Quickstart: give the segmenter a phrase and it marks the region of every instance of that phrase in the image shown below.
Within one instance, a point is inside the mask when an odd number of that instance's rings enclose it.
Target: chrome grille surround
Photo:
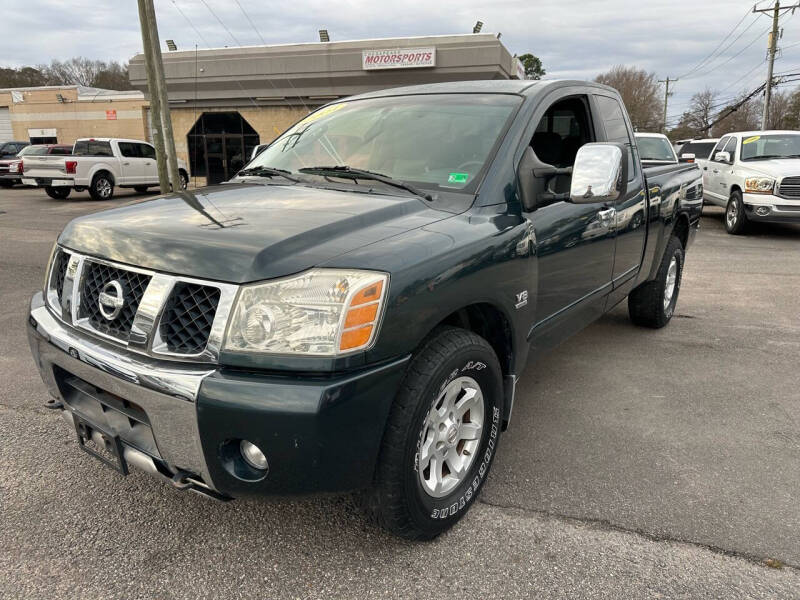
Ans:
[[[229,315],[238,290],[238,285],[222,283],[166,274],[92,257],[58,247],[51,268],[45,292],[48,308],[65,324],[137,353],[163,359],[209,363],[217,363]],[[97,265],[127,274],[139,282],[146,281],[143,291],[138,299],[129,329],[121,332],[97,326],[91,311],[86,310],[82,304],[92,301],[84,297],[85,279]],[[218,298],[213,318],[206,318],[211,324],[203,329],[208,332],[207,343],[179,347],[183,352],[171,351],[176,345],[163,338],[161,322],[174,291],[188,285],[196,287],[211,288],[209,294]],[[62,256],[66,258],[66,268],[62,264]]]

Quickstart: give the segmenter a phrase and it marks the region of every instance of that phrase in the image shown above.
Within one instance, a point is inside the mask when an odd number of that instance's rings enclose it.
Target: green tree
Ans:
[[[546,73],[545,69],[543,68],[541,60],[536,56],[530,53],[525,53],[527,54],[520,55],[516,58],[523,64],[526,79],[531,80],[540,80]]]

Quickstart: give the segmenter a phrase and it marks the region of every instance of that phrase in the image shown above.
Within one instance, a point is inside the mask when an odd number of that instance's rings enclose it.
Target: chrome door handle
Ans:
[[[129,166],[130,164],[129,162],[125,162],[121,164],[123,164],[123,166]]]
[[[718,174],[719,172],[720,171],[716,169],[712,171],[714,172],[712,173]]]
[[[609,226],[614,218],[616,214],[616,208],[610,208],[605,210],[599,211],[597,214],[599,220],[603,226]]]

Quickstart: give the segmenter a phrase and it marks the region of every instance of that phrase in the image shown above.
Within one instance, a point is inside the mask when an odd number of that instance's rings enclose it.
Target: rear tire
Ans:
[[[148,189],[148,186],[134,186],[134,190],[137,192],[142,194],[147,193]]]
[[[497,356],[486,340],[469,331],[449,327],[438,330],[426,340],[412,358],[405,377],[391,410],[380,452],[374,487],[358,497],[360,504],[373,521],[396,535],[410,539],[432,539],[453,526],[466,512],[477,496],[490,469],[499,441],[503,408],[502,373]]]
[[[99,173],[95,175],[89,188],[89,192],[92,199],[99,201],[105,200],[109,200],[113,197],[114,189],[114,183],[112,178],[106,173]]]
[[[728,233],[734,235],[740,235],[745,234],[749,226],[749,222],[746,215],[741,192],[735,189],[731,194],[726,207],[725,218],[725,226]]]
[[[46,186],[45,190],[48,196],[54,199],[66,199],[70,194],[72,188],[66,187],[58,187]]]
[[[662,328],[670,321],[674,313],[680,289],[685,253],[680,240],[673,235],[668,243],[655,280],[646,282],[635,289],[629,295],[628,300],[629,316],[633,323],[637,325],[652,328]]]
[[[11,188],[14,184],[15,182],[11,180],[0,180],[0,187],[5,188]]]

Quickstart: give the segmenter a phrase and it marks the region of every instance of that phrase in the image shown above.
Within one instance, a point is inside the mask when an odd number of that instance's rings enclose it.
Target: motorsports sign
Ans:
[[[423,47],[421,48],[368,49],[362,51],[362,66],[363,70],[372,70],[406,68],[435,67],[435,47]]]

